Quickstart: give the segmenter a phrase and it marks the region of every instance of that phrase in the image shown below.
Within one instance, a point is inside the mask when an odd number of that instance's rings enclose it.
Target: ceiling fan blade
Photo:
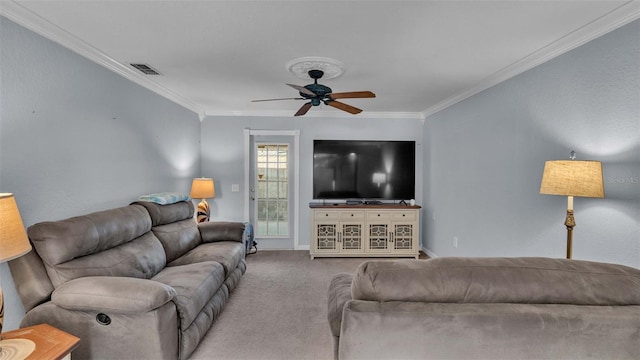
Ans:
[[[306,114],[311,107],[312,107],[312,103],[310,102],[303,104],[302,106],[295,114],[294,116],[300,116]]]
[[[297,90],[302,93],[312,96],[317,96],[317,94],[302,86],[291,84],[285,84]]]
[[[328,94],[329,98],[333,99],[352,98],[375,98],[376,96],[373,92],[369,91],[358,91],[356,92],[350,92],[332,93]]]
[[[325,102],[325,104],[353,114],[357,114],[361,112],[362,112],[362,110],[358,108],[352,106],[338,101],[333,100],[329,100]]]
[[[300,97],[297,97],[293,98],[281,98],[267,99],[255,100],[251,100],[251,102],[261,102],[270,101],[287,100],[304,100],[304,98]]]

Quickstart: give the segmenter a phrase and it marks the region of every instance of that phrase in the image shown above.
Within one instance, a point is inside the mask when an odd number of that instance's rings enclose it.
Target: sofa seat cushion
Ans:
[[[176,291],[176,296],[174,300],[180,317],[180,326],[182,330],[187,329],[205,306],[223,284],[225,279],[224,268],[219,263],[211,261],[206,261],[186,265],[167,267],[151,279],[170,286]]]
[[[225,278],[231,274],[238,266],[244,257],[244,245],[241,243],[233,241],[221,241],[219,242],[202,244],[191,250],[182,256],[168,264],[169,267],[201,262],[206,261],[214,261],[220,263],[224,268],[225,274]]]

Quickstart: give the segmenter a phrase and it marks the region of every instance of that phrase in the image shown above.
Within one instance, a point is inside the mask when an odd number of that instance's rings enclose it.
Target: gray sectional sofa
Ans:
[[[437,258],[428,260],[369,261],[362,264],[354,274],[338,274],[331,282],[328,299],[328,314],[331,331],[334,337],[334,357],[341,360],[365,359],[640,359],[640,270],[620,265],[575,260],[540,258]]]
[[[18,293],[27,312],[20,326],[48,323],[82,339],[72,355],[74,359],[187,359],[220,313],[246,269],[245,250],[250,224],[230,222],[212,222],[197,224],[193,217],[195,208],[189,200],[169,205],[160,205],[150,202],[137,202],[127,206],[53,222],[43,222],[29,227],[28,232],[34,251],[9,263]]]

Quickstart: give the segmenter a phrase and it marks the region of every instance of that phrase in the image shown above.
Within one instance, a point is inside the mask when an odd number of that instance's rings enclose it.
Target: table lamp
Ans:
[[[204,222],[209,221],[210,213],[210,208],[206,198],[215,198],[215,190],[214,183],[212,178],[194,178],[192,184],[190,195],[193,198],[202,198],[201,202],[198,204],[197,213],[197,222]]]
[[[21,256],[29,252],[31,248],[14,196],[10,193],[0,193],[0,262],[5,262]],[[0,290],[0,332],[1,332],[4,319],[4,303],[1,288]],[[0,341],[0,353],[2,350],[1,346],[7,345]]]
[[[573,200],[574,196],[582,197],[603,198],[604,194],[602,167],[601,162],[597,161],[579,161],[575,160],[575,152],[571,152],[571,160],[558,160],[546,161],[541,182],[540,189],[540,194],[561,195],[568,197],[567,213],[564,226],[565,225],[567,229],[567,250],[566,255],[567,259],[571,259],[572,247],[572,234],[573,228],[576,224],[574,219]]]

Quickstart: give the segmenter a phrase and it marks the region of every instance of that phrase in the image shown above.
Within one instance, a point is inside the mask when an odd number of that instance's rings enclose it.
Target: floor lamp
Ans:
[[[206,199],[215,197],[215,190],[214,183],[212,178],[196,178],[192,180],[192,185],[190,195],[191,198],[200,198],[201,202],[198,204],[197,213],[197,222],[204,222],[209,221],[210,215],[210,208],[208,203]]]
[[[31,248],[14,196],[10,193],[0,193],[0,262],[5,262],[19,257],[29,252]],[[21,355],[25,356],[32,352],[35,346],[32,341],[24,339],[12,339],[10,340],[0,341],[0,356]],[[4,303],[1,288],[0,290],[0,332],[1,332],[4,319]]]
[[[566,255],[567,259],[571,259],[572,253],[572,236],[573,228],[576,224],[574,219],[573,202],[573,196],[581,197],[604,198],[604,193],[602,167],[601,162],[597,161],[554,160],[552,161],[547,161],[546,160],[540,188],[540,194],[560,195],[568,197],[568,202],[565,223],[567,230],[567,250]],[[571,158],[575,159],[575,152],[572,152]]]

